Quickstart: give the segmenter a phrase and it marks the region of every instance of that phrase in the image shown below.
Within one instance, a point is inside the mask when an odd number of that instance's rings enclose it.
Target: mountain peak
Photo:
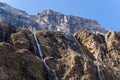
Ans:
[[[38,13],[38,15],[42,14],[47,15],[64,15],[62,13],[49,9],[47,10],[43,10],[42,12]]]
[[[70,33],[74,33],[79,30],[82,29],[87,30],[93,32],[99,32],[104,33],[107,31],[102,27],[101,26],[96,20],[94,20],[88,19],[76,16],[70,15],[66,15],[56,11],[50,10],[45,10],[43,11],[36,16],[37,18],[37,20],[36,20],[38,24],[42,25],[43,30],[44,29],[51,30],[56,30],[65,32]]]
[[[46,10],[44,10],[40,13],[39,13],[35,16],[28,15],[25,11],[24,11],[14,8],[11,6],[4,3],[0,3],[1,6],[0,7],[1,12],[0,13],[0,21],[2,21],[10,24],[15,26],[28,28],[29,27],[33,27],[37,29],[37,30],[41,29],[46,30],[56,30],[61,31],[67,33],[75,33],[75,32],[80,30],[83,29],[89,31],[94,32],[98,31],[97,32],[105,33],[106,31],[105,29],[101,27],[101,26],[97,21],[89,19],[86,19],[81,17],[69,15],[66,15],[56,11],[50,9]]]
[[[0,2],[0,9],[1,9],[11,14],[16,15],[16,14],[21,15],[28,15],[26,12],[15,8],[5,3]]]
[[[7,6],[7,4],[5,3],[0,2],[0,7],[3,6]]]

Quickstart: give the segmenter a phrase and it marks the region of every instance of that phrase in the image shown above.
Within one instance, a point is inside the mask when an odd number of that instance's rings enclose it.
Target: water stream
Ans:
[[[76,38],[75,39],[75,35],[71,34],[73,37],[75,41],[78,45],[83,54],[81,55],[87,59],[87,55],[86,57],[85,53],[82,48],[80,44]]]
[[[97,67],[98,77],[99,75],[99,80],[100,80],[104,79],[101,77],[105,75],[104,74],[103,75],[100,69],[100,62],[98,61],[93,61],[95,66]],[[76,38],[75,39],[75,35],[71,34],[73,37],[75,41],[78,45],[79,46],[81,51],[82,51],[84,57],[86,58],[89,57],[85,55],[85,53],[82,48],[80,44]]]
[[[94,63],[94,64],[97,68],[98,75],[100,80],[102,80],[102,76],[100,72],[101,72],[100,69],[100,63],[97,61],[92,62]]]
[[[49,74],[51,70],[52,71],[54,76],[55,76],[55,80],[59,80],[57,76],[56,75],[55,71],[52,70],[47,64],[45,60],[46,59],[42,59],[42,60],[44,64],[47,69],[47,70]]]
[[[41,58],[42,58],[42,62],[43,62],[45,67],[46,67],[47,70],[49,75],[50,75],[50,71],[52,71],[53,75],[55,76],[55,80],[59,80],[55,72],[55,71],[52,70],[47,64],[44,58],[43,59],[43,55],[40,44],[39,43],[36,35],[34,33],[34,37],[38,50],[38,52]]]
[[[41,51],[41,47],[39,43],[36,35],[34,33],[34,38],[37,46],[38,52],[41,58],[43,58],[43,55]]]
[[[102,80],[102,75],[101,77],[99,65],[95,65],[97,66],[97,69],[100,80]]]

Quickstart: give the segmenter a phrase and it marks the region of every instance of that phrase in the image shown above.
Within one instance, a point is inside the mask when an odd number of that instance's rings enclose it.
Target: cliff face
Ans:
[[[33,47],[34,47],[35,43],[30,39],[34,39],[31,37],[26,37],[24,36],[29,36],[33,34],[30,31],[26,30],[16,29],[15,27],[6,25],[7,24],[1,23],[0,24],[0,79],[3,80],[24,80],[22,79],[29,80],[35,80],[33,79],[42,80],[46,80],[47,75],[45,71],[43,70],[45,69],[43,64],[40,58],[36,56],[34,51],[35,51]]]
[[[76,33],[76,37],[81,45],[84,47],[84,51],[86,51],[88,53],[93,55],[95,59],[95,64],[97,60],[99,66],[100,66],[101,71],[99,72],[101,72],[103,76],[106,76],[103,78],[100,79],[102,80],[115,80],[114,76],[115,78],[115,75],[117,75],[116,77],[118,77],[119,79],[120,75],[120,60],[119,47],[118,49],[120,38],[118,37],[120,33],[118,32],[109,32],[104,35],[98,33],[94,34],[90,32],[82,31],[78,31],[80,32]]]
[[[81,29],[87,30],[92,32],[96,32],[96,31],[98,32],[105,33],[108,31],[104,29],[97,21],[89,19],[87,19],[75,16],[67,15],[51,10],[45,10],[40,13],[39,13],[36,15],[30,15],[28,14],[24,11],[14,8],[7,4],[3,3],[0,2],[0,21],[2,21],[8,24],[12,24],[11,25],[23,28],[33,28],[37,30],[58,30],[64,32],[73,33]]]
[[[94,32],[98,31],[96,32],[106,33],[107,31],[103,28],[102,27],[97,21],[89,19],[86,19],[81,17],[69,15],[65,15],[61,13],[53,11],[54,10],[45,10],[43,11],[36,16],[37,17],[36,22],[41,25],[43,29],[48,30],[56,30],[64,32],[73,33],[82,29],[83,30],[92,31],[90,32]]]
[[[29,80],[56,80],[56,76],[59,80],[119,80],[120,78],[120,51],[119,47],[120,39],[120,33],[118,32],[108,32],[108,33],[104,35],[97,33],[93,33],[81,30],[74,35],[61,32],[57,31],[37,31],[35,35],[36,35],[39,43],[41,47],[41,51],[43,55],[43,58],[41,58],[38,52],[37,44],[36,43],[34,38],[34,34],[30,31],[26,29],[22,29],[13,27],[14,26],[3,24],[5,23],[0,23],[0,79],[5,80],[9,79],[10,80],[24,80],[22,79]],[[46,63],[52,71],[48,71],[45,65],[44,60]]]

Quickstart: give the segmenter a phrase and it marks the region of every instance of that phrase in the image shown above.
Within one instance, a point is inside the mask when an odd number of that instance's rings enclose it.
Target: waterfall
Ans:
[[[100,80],[104,79],[104,75],[100,70],[100,62],[98,61],[93,61],[94,64],[97,68],[98,75]],[[87,58],[87,57],[90,58],[84,54],[86,54],[83,50],[77,39],[76,40],[75,35],[71,34],[73,37],[75,41],[78,45],[79,46],[81,51],[82,51],[84,57]]]
[[[59,80],[57,76],[56,75],[55,71],[52,70],[47,64],[44,58],[43,59],[43,55],[40,44],[39,43],[36,35],[34,33],[34,37],[38,50],[38,52],[40,56],[42,59],[42,61],[48,72],[48,75],[51,70],[54,75],[55,77],[55,80]]]
[[[48,72],[52,71],[55,77],[55,80],[59,80],[57,76],[56,75],[55,71],[52,70],[47,64],[45,60],[46,59],[42,59],[42,60],[44,64],[47,69]]]
[[[99,67],[100,63],[97,61],[93,61],[94,64],[97,68],[98,75],[100,80],[102,80],[102,76],[100,72],[100,65]]]
[[[99,80],[103,80],[104,79],[104,75],[100,69],[100,62],[98,61],[93,61],[94,65],[97,67],[98,77],[99,75]],[[75,33],[74,35],[72,34],[71,34],[73,37],[75,41],[78,45],[79,46],[81,51],[82,51],[83,55],[86,59],[89,58],[89,57],[84,54],[86,54],[78,41],[75,37]]]
[[[100,80],[102,80],[102,75],[101,77],[99,65],[95,65],[97,66],[97,69]]]
[[[43,58],[43,54],[42,54],[40,45],[37,39],[37,37],[34,33],[34,37],[38,50],[38,52],[41,58]]]

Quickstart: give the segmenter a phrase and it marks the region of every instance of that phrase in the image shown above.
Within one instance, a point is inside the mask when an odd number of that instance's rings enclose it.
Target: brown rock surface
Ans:
[[[109,57],[111,61],[111,65],[109,66],[113,67],[113,68],[117,73],[119,71],[120,72],[120,32],[108,32],[105,36],[107,44],[108,51],[109,53]],[[119,73],[119,74],[120,74],[120,73]]]
[[[106,40],[109,53],[111,58],[115,61],[117,62],[115,63],[120,63],[120,32],[108,32],[105,37],[106,37]]]
[[[92,54],[96,60],[98,60],[103,61],[105,58],[107,53],[107,49],[105,41],[104,35],[97,33],[93,33],[85,31],[81,31],[83,30],[79,31],[80,32],[76,33],[76,35],[75,35],[81,45],[83,45],[86,51]]]
[[[1,22],[0,23],[0,42],[4,41],[5,42],[10,42],[10,37],[12,33],[16,33],[16,28],[10,25],[5,24]]]
[[[38,38],[41,45],[42,51],[44,52],[44,56],[48,65],[56,72],[57,76],[60,80],[85,80],[85,79],[87,80],[92,79],[90,80],[95,80],[99,79],[97,74],[97,76],[96,77],[97,71],[97,69],[92,60],[91,57],[92,56],[93,59],[93,56],[88,54],[88,56],[86,52],[85,55],[82,50],[82,47],[77,44],[79,43],[77,43],[72,35],[63,33],[62,32],[54,31],[38,31],[36,34]]]
[[[8,43],[2,42],[0,42],[0,79],[3,80],[45,80],[46,73],[44,71],[44,67],[42,61],[36,56],[32,54],[32,53],[25,49],[22,49],[18,51],[15,51],[13,47]]]
[[[0,80],[46,80],[47,78],[47,74],[44,69],[45,69],[41,59],[32,53],[31,53],[32,51],[35,52],[34,50],[36,47],[36,45],[34,41],[33,34],[28,30],[24,30],[20,29],[7,25],[3,23],[1,23],[0,26],[0,34],[1,32],[0,37]],[[36,50],[36,55],[37,53],[37,48]],[[34,47],[31,47],[32,46]]]
[[[119,37],[120,33],[118,32],[110,32],[105,35],[105,36],[101,34],[97,33],[93,33],[85,31],[80,31],[76,33],[75,37],[71,34],[67,34],[62,32],[56,31],[46,31],[40,30],[42,31],[37,31],[35,35],[36,35],[40,44],[43,56],[43,58],[40,58],[40,56],[38,52],[37,44],[36,43],[32,32],[26,29],[22,29],[16,28],[12,26],[4,24],[5,23],[0,23],[0,80],[55,80],[56,76],[59,80],[119,80],[120,78],[120,64],[119,66],[120,60],[119,51],[120,51],[119,47],[120,39]],[[45,61],[48,66],[49,66],[51,70],[49,72],[45,66],[44,61]]]
[[[79,32],[75,34],[77,35],[75,35],[81,45],[83,46],[84,50],[85,51],[90,53],[88,54],[92,54],[95,58],[97,60],[92,60],[97,62],[96,68],[98,64],[99,65],[101,72],[100,70],[100,74],[104,76],[103,78],[102,76],[102,80],[119,80],[120,76],[120,69],[119,65],[120,67],[119,63],[120,64],[119,60],[120,62],[119,48],[118,48],[120,40],[119,37],[120,33],[118,32],[109,32],[105,34],[105,36],[102,34],[97,33],[93,33],[85,31],[79,31]]]

